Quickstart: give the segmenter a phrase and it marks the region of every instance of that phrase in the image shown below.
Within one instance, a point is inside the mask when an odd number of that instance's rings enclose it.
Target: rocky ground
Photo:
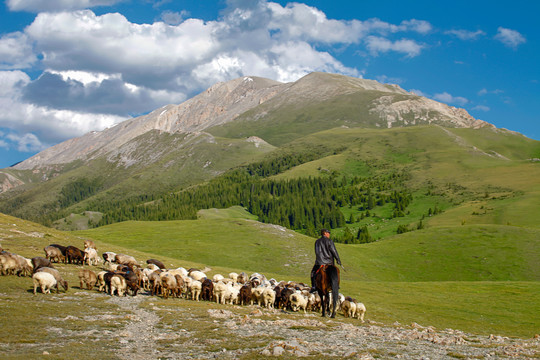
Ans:
[[[345,318],[340,314],[334,319],[320,317],[318,313],[295,313],[253,306],[222,305],[211,302],[169,298],[165,299],[144,294],[123,297],[111,296],[95,291],[81,290],[69,293],[32,295],[30,291],[15,295],[0,293],[0,304],[2,308],[0,335],[0,359],[40,358],[45,359],[127,359],[131,360],[162,359],[266,359],[274,358],[339,359],[540,359],[540,335],[527,339],[521,339],[490,335],[477,335],[449,329],[442,330],[413,323],[405,325],[396,323],[390,326],[377,323],[369,319],[369,307],[365,324],[356,319]],[[8,330],[6,324],[21,324]]]
[[[374,359],[378,358],[415,359],[540,359],[540,338],[519,339],[497,336],[480,336],[449,329],[440,330],[415,324],[386,326],[369,321],[363,324],[339,316],[335,319],[321,318],[317,313],[291,314],[279,310],[231,306],[192,309],[166,306],[150,303],[148,307],[140,306],[142,297],[132,298],[112,298],[123,310],[131,312],[133,316],[118,333],[121,346],[118,354],[121,359],[146,359],[150,358],[173,359],[254,358],[329,358]],[[166,322],[164,318],[174,318],[174,323]],[[187,323],[193,323],[200,325],[195,328]]]

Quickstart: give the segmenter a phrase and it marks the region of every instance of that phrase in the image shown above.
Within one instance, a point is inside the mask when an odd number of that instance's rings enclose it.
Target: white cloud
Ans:
[[[414,57],[420,54],[421,50],[426,46],[419,44],[414,40],[404,39],[393,41],[385,38],[374,36],[369,36],[366,40],[367,47],[371,54],[375,56],[381,53],[385,53],[391,51],[402,53],[409,57]]]
[[[497,33],[494,38],[510,48],[516,49],[521,44],[525,43],[526,41],[525,37],[515,30],[499,27]]]
[[[436,100],[449,104],[466,105],[469,101],[469,100],[463,97],[461,97],[457,96],[457,97],[453,96],[447,92],[443,92],[443,93],[436,94],[432,97]]]
[[[490,107],[483,105],[478,105],[474,107],[473,106],[472,110],[476,110],[486,112],[490,111]]]
[[[124,0],[7,0],[6,3],[8,7],[11,11],[20,11],[39,12],[58,11],[69,10],[84,9],[99,6],[109,6],[120,2]]]
[[[23,69],[31,67],[37,60],[37,58],[33,51],[32,45],[27,35],[21,32],[15,32],[4,35],[0,38],[0,69]]]
[[[39,139],[32,133],[27,133],[23,135],[10,134],[5,137],[12,142],[17,144],[17,150],[21,152],[35,152],[43,150],[48,147],[41,143]]]
[[[482,36],[486,35],[485,31],[479,30],[475,31],[471,31],[460,29],[458,30],[450,30],[445,32],[445,34],[452,35],[457,37],[462,40],[475,40]]]

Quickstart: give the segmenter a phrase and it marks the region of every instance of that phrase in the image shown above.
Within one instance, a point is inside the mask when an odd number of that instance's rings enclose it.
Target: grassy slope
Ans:
[[[68,208],[67,212],[80,213],[86,210],[87,203],[115,199],[119,200],[142,194],[158,194],[185,187],[205,181],[231,168],[253,160],[274,148],[270,146],[256,146],[252,143],[242,140],[213,138],[207,135],[196,136],[186,139],[185,135],[149,132],[132,141],[145,145],[126,156],[111,157],[110,161],[100,158],[72,169],[55,177],[47,182],[26,186],[27,191],[20,195],[15,194],[9,199],[10,194],[4,194],[3,207],[15,204],[15,209],[12,214],[20,217],[31,218],[42,214],[44,208],[56,207],[55,202],[63,186],[77,179],[84,178],[92,179],[98,177],[103,186],[99,193]],[[137,164],[126,166],[126,157],[142,160]]]

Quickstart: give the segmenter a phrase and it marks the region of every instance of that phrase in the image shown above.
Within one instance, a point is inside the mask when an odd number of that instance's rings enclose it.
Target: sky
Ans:
[[[217,82],[226,81],[243,76],[259,76],[283,82],[295,81],[313,71],[336,73],[398,85],[406,90],[466,110],[476,118],[540,141],[540,28],[540,1],[530,0],[498,1],[471,0],[437,1],[417,0],[356,1],[318,0],[299,2],[250,0],[4,0],[0,8],[0,168],[8,167],[60,142],[89,132],[102,130],[124,120],[147,113],[167,104],[178,104],[198,94]]]

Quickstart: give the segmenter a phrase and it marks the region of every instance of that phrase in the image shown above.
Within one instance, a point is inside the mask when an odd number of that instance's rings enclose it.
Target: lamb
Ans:
[[[227,289],[224,294],[225,303],[233,304],[237,304],[239,300],[239,296],[240,288],[243,285],[239,284],[227,283]]]
[[[50,293],[50,289],[56,287],[58,290],[58,285],[54,276],[49,273],[45,272],[37,272],[32,276],[34,288],[33,292],[36,296],[38,286],[43,294]]]
[[[305,314],[308,306],[308,299],[301,292],[297,291],[293,293],[289,296],[290,301],[290,305],[292,310],[296,312],[300,309],[303,309]]]
[[[59,248],[55,246],[49,245],[44,248],[45,256],[48,259],[52,262],[53,261],[58,263],[59,262],[63,262],[65,261],[65,257],[62,252]]]
[[[57,289],[57,293],[59,292],[58,285],[58,284],[62,286],[65,292],[66,291],[68,290],[68,285],[67,281],[64,280],[60,274],[60,272],[56,269],[48,267],[42,267],[37,270],[36,273],[41,272],[45,272],[51,274],[55,279],[57,284],[56,289]]]
[[[47,259],[42,257],[35,257],[31,259],[31,260],[33,267],[33,272],[36,272],[39,268],[46,267],[54,268],[50,260]]]
[[[84,262],[85,262],[89,265],[98,265],[100,261],[100,259],[97,252],[94,248],[89,247],[84,249]]]
[[[95,272],[91,270],[83,269],[82,268],[79,272],[80,286],[81,289],[85,288],[91,291],[96,284],[97,282],[97,276]]]
[[[117,254],[115,257],[115,262],[118,264],[124,265],[132,267],[138,266],[138,264],[135,258],[131,256],[123,254]]]
[[[254,303],[259,304],[260,302],[261,297],[263,290],[264,292],[264,287],[253,287],[252,285],[252,290],[251,303],[249,304],[253,305]]]

